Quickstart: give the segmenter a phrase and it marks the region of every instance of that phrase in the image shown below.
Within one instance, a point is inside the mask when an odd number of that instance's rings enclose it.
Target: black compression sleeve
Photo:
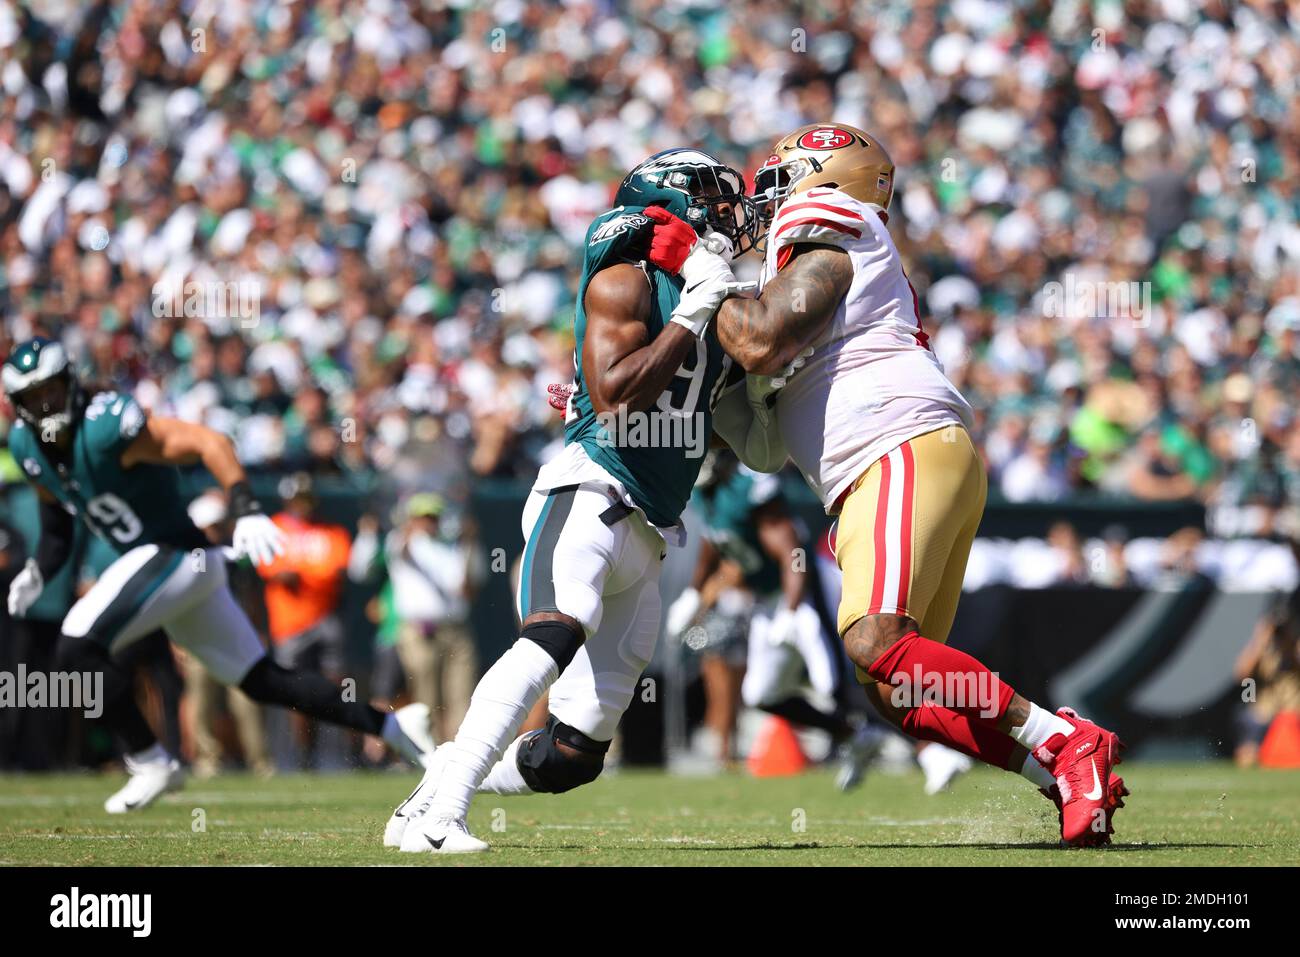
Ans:
[[[249,515],[262,512],[262,505],[257,500],[248,481],[244,480],[236,483],[229,489],[230,515],[236,519]]]
[[[74,518],[59,503],[42,500],[40,504],[40,536],[36,550],[35,558],[43,579],[48,582],[63,566],[71,553],[74,536]]]

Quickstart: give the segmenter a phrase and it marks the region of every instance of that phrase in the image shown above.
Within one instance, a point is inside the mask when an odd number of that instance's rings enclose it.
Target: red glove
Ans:
[[[678,273],[691,250],[698,240],[698,236],[691,226],[665,209],[652,206],[644,209],[644,215],[655,223],[649,254],[650,263],[673,274]]]
[[[567,412],[568,401],[575,389],[573,383],[559,384],[554,383],[547,386],[548,402],[551,407],[562,413]]]

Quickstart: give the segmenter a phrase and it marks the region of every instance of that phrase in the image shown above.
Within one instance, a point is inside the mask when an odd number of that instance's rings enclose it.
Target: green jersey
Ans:
[[[780,483],[776,476],[756,473],[740,465],[734,473],[707,493],[699,496],[696,503],[707,526],[706,536],[715,546],[723,557],[736,562],[744,572],[746,585],[762,597],[781,588],[781,570],[777,562],[761,547],[754,513],[762,506],[781,499]]]
[[[133,398],[113,392],[100,392],[91,398],[73,435],[70,451],[66,457],[55,454],[53,449],[40,443],[29,425],[20,420],[11,429],[9,439],[12,454],[30,481],[52,494],[68,510],[78,515],[92,532],[119,556],[144,543],[188,549],[208,546],[206,540],[189,519],[176,467],[141,464],[126,470],[121,464],[122,454],[141,432],[146,417]]]
[[[587,232],[575,317],[575,389],[566,430],[566,444],[580,443],[589,457],[625,486],[635,502],[657,526],[676,525],[686,505],[710,441],[713,408],[732,369],[731,359],[724,354],[712,325],[678,369],[672,381],[649,411],[596,416],[582,371],[583,342],[586,330],[585,291],[592,277],[602,269],[623,262],[637,264],[643,270],[653,297],[648,325],[651,338],[662,332],[679,300],[683,280],[644,261],[653,222],[641,213],[644,207],[620,206],[597,217]]]

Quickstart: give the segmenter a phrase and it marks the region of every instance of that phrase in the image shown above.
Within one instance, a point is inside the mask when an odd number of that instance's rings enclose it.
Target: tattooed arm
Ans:
[[[720,342],[726,352],[749,372],[761,375],[775,375],[792,362],[801,350],[821,334],[851,286],[853,271],[849,254],[829,245],[797,244],[789,262],[765,287],[757,299],[734,297],[723,302],[715,321]]]

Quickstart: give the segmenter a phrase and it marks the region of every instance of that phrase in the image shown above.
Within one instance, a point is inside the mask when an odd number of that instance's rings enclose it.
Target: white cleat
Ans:
[[[924,790],[927,795],[934,795],[946,790],[957,777],[969,771],[973,766],[973,760],[966,755],[938,743],[930,743],[918,753],[917,759],[925,775],[925,783]]]
[[[122,814],[146,808],[166,792],[179,790],[183,785],[184,773],[180,763],[169,755],[164,754],[159,760],[136,761],[129,757],[124,760],[130,777],[126,785],[107,799],[104,806],[106,812],[112,814]]]
[[[435,748],[431,730],[429,706],[421,703],[413,703],[386,715],[381,736],[389,747],[418,767],[427,767]]]
[[[843,793],[855,788],[861,783],[867,767],[879,753],[886,738],[886,733],[872,724],[863,722],[855,731],[852,736],[839,747],[838,754],[840,766],[836,776],[836,787]]]
[[[410,823],[424,816],[432,802],[440,775],[436,768],[429,768],[417,786],[408,797],[394,810],[385,827],[383,843],[385,847],[401,847],[405,831]]]
[[[463,818],[452,819],[425,814],[421,818],[411,821],[405,831],[401,845],[401,851],[411,853],[459,854],[487,852],[490,848],[487,843],[474,837],[469,831]]]

